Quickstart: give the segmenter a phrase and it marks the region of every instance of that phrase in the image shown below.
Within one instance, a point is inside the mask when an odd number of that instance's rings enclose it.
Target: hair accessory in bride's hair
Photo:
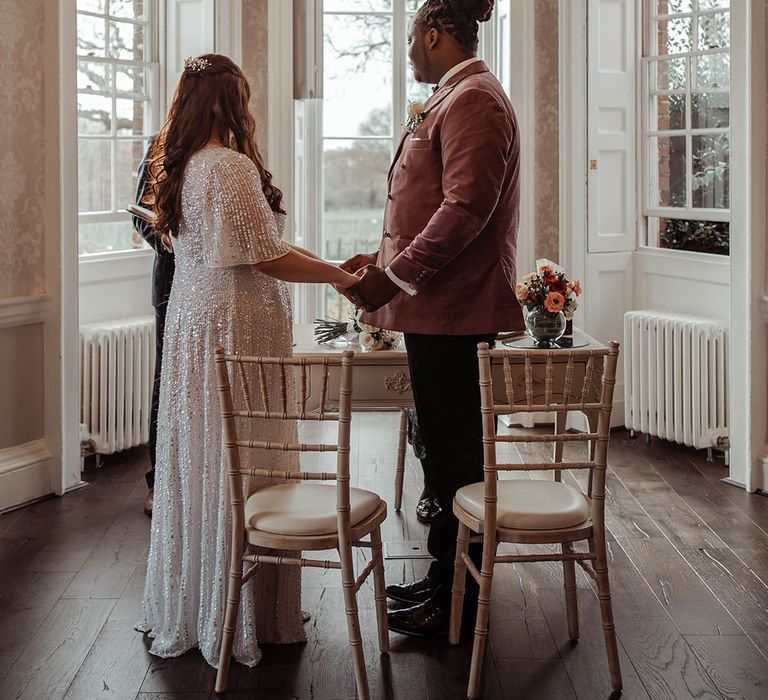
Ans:
[[[211,66],[210,60],[202,57],[188,57],[184,63],[184,72],[199,73]]]

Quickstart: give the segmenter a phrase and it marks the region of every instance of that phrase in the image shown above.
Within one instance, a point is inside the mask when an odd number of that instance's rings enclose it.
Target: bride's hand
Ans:
[[[334,282],[333,285],[338,291],[342,291],[347,289],[355,284],[360,281],[360,277],[342,270],[340,270],[341,274],[339,279]]]

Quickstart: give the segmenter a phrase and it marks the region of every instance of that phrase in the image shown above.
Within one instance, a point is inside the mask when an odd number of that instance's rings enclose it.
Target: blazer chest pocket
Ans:
[[[411,138],[408,142],[408,151],[430,149],[432,146],[432,139],[411,137]]]

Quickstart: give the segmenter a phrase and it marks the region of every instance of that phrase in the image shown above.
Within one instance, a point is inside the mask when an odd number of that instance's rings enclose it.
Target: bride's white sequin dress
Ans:
[[[231,352],[265,356],[290,356],[292,351],[292,322],[289,295],[285,283],[259,273],[253,264],[281,257],[290,249],[281,239],[285,216],[273,214],[262,191],[258,170],[246,156],[222,147],[207,146],[192,157],[187,166],[182,193],[182,219],[174,243],[176,269],[166,320],[159,413],[154,504],[142,620],[138,627],[153,637],[151,653],[170,658],[197,646],[209,664],[217,667],[226,598],[225,593],[230,551],[230,515],[213,352],[218,345]],[[284,643],[305,641],[300,608],[300,570],[264,565],[243,589],[233,653],[236,661],[253,666],[260,660],[258,641]],[[249,421],[250,429],[242,438],[294,443],[296,423]],[[288,453],[255,454],[249,465],[288,469],[298,469],[298,460]],[[259,484],[253,480],[246,488],[251,493]]]

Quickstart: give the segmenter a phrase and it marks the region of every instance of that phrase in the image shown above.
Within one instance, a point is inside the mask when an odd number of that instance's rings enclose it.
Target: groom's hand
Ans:
[[[362,275],[360,281],[348,289],[350,296],[355,298],[366,311],[374,311],[388,303],[401,290],[388,276],[384,270],[370,263],[356,273]]]
[[[340,265],[341,269],[353,274],[369,265],[375,265],[378,256],[378,252],[367,254],[358,254],[347,260]]]

